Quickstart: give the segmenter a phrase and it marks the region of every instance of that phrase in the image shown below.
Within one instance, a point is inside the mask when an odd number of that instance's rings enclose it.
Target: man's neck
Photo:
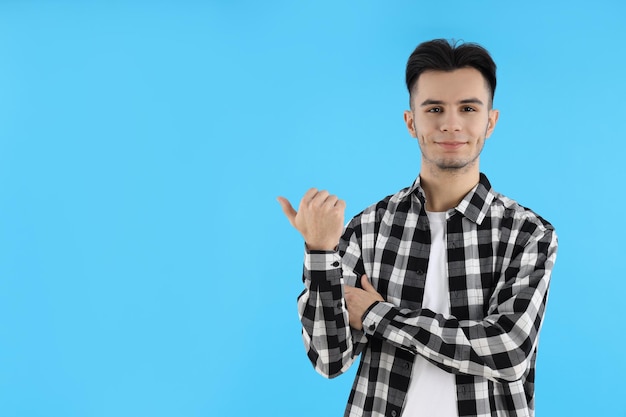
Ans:
[[[476,185],[479,181],[480,177],[480,173],[477,165],[467,170],[437,170],[423,169],[420,175],[420,183],[426,195],[426,210],[434,212],[442,212],[456,207],[461,201]]]

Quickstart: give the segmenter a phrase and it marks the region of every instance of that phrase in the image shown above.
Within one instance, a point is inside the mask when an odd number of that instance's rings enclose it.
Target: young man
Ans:
[[[305,289],[298,299],[304,342],[310,359],[319,373],[332,378],[346,371],[360,353],[361,362],[346,408],[345,416],[433,417],[466,416],[533,416],[535,367],[538,337],[544,315],[551,272],[556,258],[557,240],[553,227],[539,216],[493,190],[485,176],[479,172],[479,156],[486,139],[493,133],[499,114],[492,106],[496,84],[495,65],[486,49],[474,44],[454,45],[442,39],[419,44],[408,60],[406,78],[411,107],[403,115],[408,130],[421,146],[421,171],[413,185],[376,203],[352,219],[343,231],[345,203],[327,192],[311,189],[304,195],[297,212],[285,198],[278,199],[291,224],[303,235],[306,245],[304,276]]]

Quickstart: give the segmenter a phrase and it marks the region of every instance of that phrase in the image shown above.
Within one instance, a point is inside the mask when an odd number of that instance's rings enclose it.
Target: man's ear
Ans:
[[[414,119],[413,114],[410,110],[405,110],[404,113],[404,121],[409,133],[413,138],[417,138],[417,133],[415,127],[415,123]]]
[[[489,138],[494,130],[496,125],[499,118],[499,110],[494,109],[490,109],[492,110],[489,110],[488,123],[487,129],[486,131],[485,138]]]

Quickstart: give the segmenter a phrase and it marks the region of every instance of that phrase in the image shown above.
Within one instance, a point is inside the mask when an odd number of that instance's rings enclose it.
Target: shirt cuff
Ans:
[[[304,264],[306,269],[310,271],[319,271],[321,272],[337,270],[341,268],[341,257],[337,251],[312,251],[306,250]]]
[[[383,328],[379,329],[382,322],[389,322],[390,320],[386,316],[390,314],[395,307],[391,303],[385,302],[375,302],[364,315],[362,322],[364,332],[368,335],[373,335],[376,333],[383,333]]]

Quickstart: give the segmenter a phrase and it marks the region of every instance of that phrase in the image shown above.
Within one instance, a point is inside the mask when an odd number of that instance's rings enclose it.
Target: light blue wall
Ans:
[[[438,36],[479,42],[491,51],[500,69],[495,105],[501,112],[501,119],[482,156],[482,166],[497,190],[536,210],[555,225],[560,237],[560,251],[540,346],[537,382],[537,416],[625,416],[624,299],[626,275],[623,268],[626,110],[624,2],[617,1],[559,2],[279,1],[1,1],[0,5],[0,416],[311,416],[342,415],[354,372],[329,382],[313,372],[302,347],[295,300],[301,289],[302,241],[284,218],[274,197],[284,195],[296,202],[309,186],[327,188],[347,201],[349,215],[411,183],[419,171],[419,150],[402,125],[402,111],[408,106],[403,77],[405,60],[418,43]]]

